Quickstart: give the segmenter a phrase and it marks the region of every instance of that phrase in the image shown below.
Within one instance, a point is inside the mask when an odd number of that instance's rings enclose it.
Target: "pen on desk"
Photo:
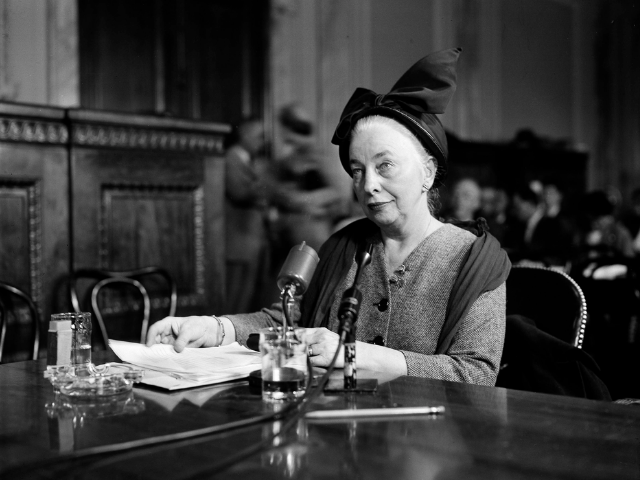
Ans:
[[[309,419],[343,419],[374,417],[405,416],[420,415],[432,415],[443,414],[445,410],[444,406],[428,407],[430,406],[419,406],[417,407],[403,407],[381,408],[350,409],[338,410],[319,410],[306,413],[305,417]]]

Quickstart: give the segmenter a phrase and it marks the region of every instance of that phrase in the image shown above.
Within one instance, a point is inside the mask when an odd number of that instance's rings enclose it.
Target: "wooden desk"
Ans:
[[[410,377],[401,377],[381,384],[376,395],[320,396],[313,409],[435,405],[445,405],[446,411],[443,416],[349,421],[300,421],[272,449],[257,453],[221,472],[211,471],[218,462],[269,436],[281,424],[272,422],[189,445],[176,445],[114,457],[109,455],[87,464],[75,460],[62,472],[48,466],[21,477],[10,471],[13,467],[79,452],[84,449],[200,428],[249,417],[269,410],[244,382],[172,393],[136,387],[131,398],[109,407],[61,406],[48,382],[41,376],[45,365],[43,360],[0,365],[0,478],[152,479],[157,480],[196,478],[273,478],[454,479],[640,479],[640,411],[638,407]]]

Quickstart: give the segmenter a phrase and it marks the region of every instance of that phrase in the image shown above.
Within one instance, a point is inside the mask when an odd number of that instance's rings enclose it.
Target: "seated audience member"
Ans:
[[[546,266],[565,266],[571,255],[571,248],[573,243],[572,235],[567,226],[559,217],[546,216],[544,204],[539,199],[538,195],[527,186],[521,186],[514,192],[512,204],[516,224],[512,226],[507,243],[513,260],[538,262]]]
[[[503,189],[492,187],[483,187],[481,195],[481,206],[478,215],[485,219],[492,235],[502,243],[507,235],[508,223],[507,211],[509,206],[509,199],[507,194]]]
[[[629,231],[633,239],[633,247],[636,255],[640,253],[640,188],[636,188],[631,195],[631,205],[629,210],[623,216],[622,221],[624,225]]]
[[[320,261],[296,317],[304,328],[312,366],[327,367],[339,344],[337,311],[344,291],[352,286],[356,270],[356,253],[362,248],[372,247],[371,263],[362,271],[360,286],[363,298],[359,315],[356,342],[358,368],[488,385],[495,383],[503,347],[506,314],[505,283],[511,264],[494,237],[485,232],[472,232],[438,220],[431,209],[431,201],[445,174],[448,148],[444,129],[435,114],[443,112],[455,88],[455,66],[460,50],[452,49],[429,55],[418,62],[398,81],[389,94],[381,95],[363,88],[357,89],[345,107],[332,140],[338,147],[342,166],[350,176],[359,203],[367,218],[353,222],[330,237],[319,252]],[[245,345],[249,335],[261,328],[280,324],[282,315],[277,305],[252,314],[215,317],[169,317],[151,325],[147,344],[172,343],[178,352],[187,347],[212,347],[237,341]],[[343,355],[338,355],[338,367],[342,367]]]
[[[452,220],[465,221],[475,220],[481,206],[481,190],[477,182],[470,178],[463,178],[454,184],[452,191],[449,208],[443,214],[444,218]]]
[[[582,255],[588,258],[594,258],[600,256],[612,256],[633,257],[635,254],[633,246],[633,239],[629,231],[614,215],[615,207],[604,191],[599,190],[588,193],[582,203],[583,207],[582,232],[580,243]]]

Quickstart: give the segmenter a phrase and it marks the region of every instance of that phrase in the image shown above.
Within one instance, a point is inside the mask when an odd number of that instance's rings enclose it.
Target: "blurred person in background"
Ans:
[[[452,189],[452,193],[449,208],[444,212],[443,216],[447,219],[462,221],[468,221],[475,220],[479,212],[481,205],[481,189],[477,182],[471,178],[462,178],[455,183]]]
[[[582,202],[583,208],[583,215],[580,223],[581,231],[580,243],[582,256],[589,258],[595,258],[600,256],[615,257],[631,257],[635,255],[632,236],[628,229],[615,217],[615,207],[606,191],[598,190],[587,194]]]
[[[267,223],[267,210],[272,189],[263,171],[264,154],[266,145],[263,121],[255,116],[243,120],[237,124],[230,138],[230,145],[225,154],[225,197],[227,297],[226,306],[230,311],[247,312],[260,308],[255,293],[260,291],[267,273],[270,247]]]
[[[275,262],[283,261],[291,247],[304,241],[317,251],[331,233],[334,222],[346,209],[346,200],[341,193],[337,176],[342,174],[318,148],[314,131],[314,124],[299,104],[294,103],[281,108],[278,118],[279,122],[275,152],[276,158],[274,173],[277,189],[273,200],[278,212],[273,225],[278,253]]]
[[[511,228],[509,234],[509,240],[506,242],[510,249],[510,254],[515,261],[527,261],[539,263],[543,265],[560,267],[564,270],[572,254],[571,250],[573,243],[571,232],[560,218],[546,215],[545,210],[545,205],[534,191],[526,184],[516,189],[513,195],[513,212],[516,222]]]
[[[640,187],[633,190],[631,197],[631,204],[629,209],[622,217],[622,221],[624,225],[629,231],[633,239],[633,247],[636,254],[640,254]]]
[[[507,231],[509,226],[508,221],[508,216],[509,198],[505,190],[491,186],[481,188],[481,204],[479,212],[479,216],[484,217],[491,232],[502,244],[507,236]]]
[[[544,208],[544,214],[548,217],[555,218],[560,215],[562,208],[562,204],[564,196],[562,191],[559,187],[558,182],[548,179],[543,181],[542,194],[542,201]]]

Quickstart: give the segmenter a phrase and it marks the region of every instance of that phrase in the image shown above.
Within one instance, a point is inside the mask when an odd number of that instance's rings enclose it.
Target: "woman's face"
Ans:
[[[413,221],[421,222],[429,212],[423,184],[432,185],[434,169],[423,162],[418,145],[411,141],[409,133],[389,125],[375,121],[355,133],[350,144],[350,165],[353,176],[353,185],[358,201],[366,216],[384,230],[388,228],[401,231]]]

